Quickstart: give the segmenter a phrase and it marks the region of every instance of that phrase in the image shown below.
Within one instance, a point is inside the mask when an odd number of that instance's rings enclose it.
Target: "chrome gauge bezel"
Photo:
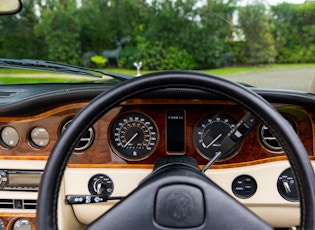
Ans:
[[[137,161],[142,160],[149,157],[155,150],[158,144],[159,140],[159,132],[156,124],[152,118],[148,115],[144,113],[136,111],[129,111],[123,113],[119,115],[110,123],[108,131],[109,144],[112,151],[117,155],[123,159],[130,161]]]
[[[193,142],[196,149],[198,153],[206,159],[211,160],[215,154],[215,153],[224,137],[228,134],[230,130],[236,126],[237,120],[232,116],[226,113],[222,113],[212,113],[208,114],[202,118],[198,121],[194,128],[193,135]],[[243,142],[216,161],[221,162],[230,159],[238,153]],[[218,124],[222,127],[221,131],[219,126],[214,128],[219,128],[219,130],[214,130],[209,138],[208,142],[204,144],[204,139],[207,134],[208,136],[210,131],[209,127],[215,125],[213,124]]]

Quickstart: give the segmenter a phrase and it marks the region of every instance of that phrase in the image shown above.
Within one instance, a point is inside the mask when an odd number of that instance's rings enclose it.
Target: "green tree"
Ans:
[[[154,41],[146,40],[146,38],[138,36],[135,40],[137,45],[135,48],[129,45],[124,50],[123,55],[121,59],[121,64],[128,68],[134,68],[133,63],[135,62],[142,61],[143,65],[143,69],[159,70],[176,69],[196,69],[196,64],[192,56],[185,50],[180,49],[179,47],[175,45],[164,48],[162,41]]]
[[[78,18],[75,14],[76,7],[76,1],[72,0],[62,1],[47,1],[46,5],[41,5],[41,18],[40,22],[36,27],[36,31],[37,35],[43,37],[43,39],[46,43],[48,52],[48,59],[51,60],[60,62],[73,64],[77,64],[81,63],[81,53],[80,34],[80,30],[81,30]]]
[[[274,63],[276,54],[274,39],[271,33],[271,27],[269,15],[264,4],[258,1],[253,2],[255,3],[239,8],[239,24],[243,31],[245,36],[246,54],[249,63],[254,64]]]
[[[26,53],[28,58],[36,58],[44,55],[43,41],[35,35],[34,30],[34,26],[38,23],[39,19],[38,16],[36,16],[33,4],[34,2],[33,0],[29,0],[24,3],[23,9],[18,15],[14,15],[2,17],[0,17],[0,56],[7,58],[25,58]]]
[[[222,56],[225,51],[228,39],[232,34],[232,28],[230,22],[234,9],[235,1],[209,0],[200,6],[200,1],[194,0],[176,0],[172,1],[166,0],[154,0],[149,4],[145,5],[141,19],[138,22],[139,27],[135,30],[137,39],[123,51],[124,61],[132,56],[137,56],[149,58],[151,60],[141,60],[144,62],[154,63],[157,61],[152,59],[159,59],[160,66],[173,66],[175,62],[171,65],[162,64],[164,59],[171,62],[171,58],[165,58],[176,54],[165,55],[165,51],[170,52],[176,52],[177,61],[189,56],[187,64],[188,68],[201,68],[216,67],[222,64],[223,60]],[[155,56],[150,54],[153,48],[157,52]],[[151,50],[142,49],[142,47],[152,47]],[[131,60],[126,62],[130,67],[132,64]],[[144,45],[138,43],[144,41]]]
[[[81,28],[80,34],[82,49],[83,52],[92,51],[100,53],[104,49],[112,46],[111,39],[116,39],[115,30],[111,26],[113,18],[112,13],[114,10],[112,6],[111,1],[107,0],[88,0],[86,1],[82,1],[82,6],[79,11],[79,20]]]
[[[277,61],[283,63],[313,62],[315,62],[314,52],[315,46],[315,28],[314,24],[315,18],[314,11],[315,13],[315,3],[299,4],[293,4],[283,3],[272,7],[272,11],[274,28],[273,32],[276,42],[276,47],[278,52]]]
[[[200,15],[200,22],[199,20],[197,31],[192,36],[193,40],[186,46],[189,47],[189,52],[192,53],[198,63],[200,63],[202,68],[206,68],[217,67],[222,65],[224,53],[230,51],[228,48],[228,43],[232,36],[234,30],[234,26],[232,24],[232,16],[236,8],[236,1],[234,0],[225,1],[221,0],[208,0],[205,5],[201,7],[199,17]]]
[[[136,6],[136,10],[141,13],[137,20],[133,20],[133,24],[130,26],[134,31],[133,36],[134,40],[123,50],[123,57],[122,61],[125,66],[131,67],[135,61],[143,61],[143,68],[154,69],[181,69],[186,67],[189,68],[195,68],[195,62],[191,55],[185,50],[185,40],[187,40],[194,31],[192,9],[197,1],[193,0],[183,1],[154,0],[149,4],[140,4],[140,0]],[[187,61],[183,60],[187,57]]]
[[[142,16],[146,9],[146,5],[145,1],[139,0],[135,1],[131,0],[83,0],[81,9],[79,10],[79,14],[81,29],[81,35],[80,35],[82,47],[82,52],[87,52],[92,51],[101,55],[104,50],[117,49],[117,42],[124,38],[135,38],[139,29],[142,24]],[[132,39],[124,39],[125,43],[122,45],[132,42]]]

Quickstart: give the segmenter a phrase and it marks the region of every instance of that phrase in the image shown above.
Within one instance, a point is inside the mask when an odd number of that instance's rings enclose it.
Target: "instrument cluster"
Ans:
[[[148,163],[150,164],[160,157],[168,155],[187,155],[199,159],[198,162],[205,163],[213,158],[220,149],[222,141],[227,135],[237,124],[247,111],[244,109],[234,104],[227,103],[228,104],[178,104],[124,105],[119,114],[110,121],[107,137],[111,151],[127,162],[134,163]],[[255,155],[255,159],[262,159],[284,155],[284,152],[277,140],[273,135],[271,130],[261,122],[237,147],[221,156],[218,162],[227,163],[233,163],[237,158],[237,162],[244,162],[244,158],[249,159],[251,155]],[[281,106],[278,110],[286,119],[292,128],[300,135],[309,136],[310,119],[305,111],[296,108]]]
[[[112,149],[117,155],[126,160],[133,161],[141,160],[150,156],[154,151],[159,143],[160,137],[159,130],[154,120],[148,115],[141,112],[133,111],[120,114],[111,124],[109,131],[110,145]],[[220,113],[210,113],[200,119],[193,128],[193,143],[198,153],[206,159],[211,159],[219,150],[224,137],[235,127],[238,121],[235,118],[228,114],[218,112]],[[166,111],[165,120],[165,139],[166,151],[169,155],[180,154],[185,154],[186,124],[186,113],[182,110],[172,110]],[[220,159],[221,161],[230,158],[238,152],[239,148],[236,148],[225,154]]]

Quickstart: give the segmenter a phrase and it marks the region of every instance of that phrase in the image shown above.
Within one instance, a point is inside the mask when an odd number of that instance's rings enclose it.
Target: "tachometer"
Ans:
[[[228,115],[220,113],[212,114],[208,115],[202,119],[197,124],[194,129],[194,143],[199,153],[206,158],[209,159],[213,158],[215,154],[221,148],[221,143],[224,138],[237,123],[235,119]],[[233,149],[222,156],[221,155],[220,160],[226,159],[232,156],[237,150]]]
[[[121,157],[127,160],[140,160],[145,158],[152,154],[157,145],[158,139],[158,131],[154,122],[150,117],[142,113],[136,112],[127,112],[117,117],[111,125],[109,130],[110,144],[111,147],[114,152]]]

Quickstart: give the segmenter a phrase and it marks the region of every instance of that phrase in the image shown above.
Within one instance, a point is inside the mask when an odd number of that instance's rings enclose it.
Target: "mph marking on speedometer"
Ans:
[[[156,146],[158,139],[158,132],[153,120],[146,115],[141,113],[135,112],[129,112],[123,114],[116,118],[114,122],[111,125],[110,132],[111,146],[115,153],[121,157],[128,160],[139,160],[148,157],[152,153]]]

